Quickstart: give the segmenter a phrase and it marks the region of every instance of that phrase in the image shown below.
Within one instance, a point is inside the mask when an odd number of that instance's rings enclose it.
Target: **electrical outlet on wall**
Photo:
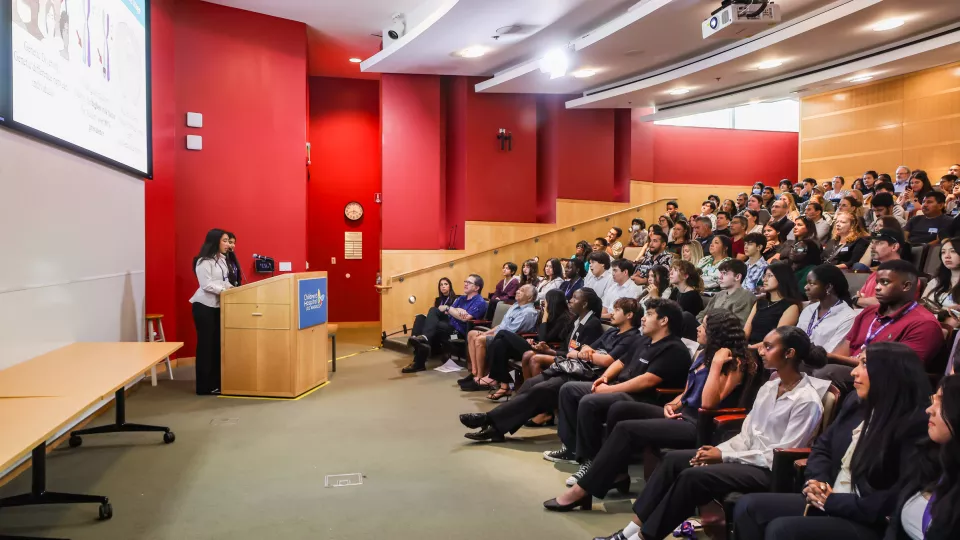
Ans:
[[[292,271],[292,263],[290,262],[280,262],[279,265],[279,271],[284,272],[288,272]]]

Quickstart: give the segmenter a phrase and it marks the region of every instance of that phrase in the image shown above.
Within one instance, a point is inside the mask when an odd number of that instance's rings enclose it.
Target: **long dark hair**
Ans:
[[[679,224],[683,230],[684,234],[682,240],[677,238],[672,239],[675,244],[679,243],[684,243],[688,242],[692,240],[691,235],[691,228],[689,223],[682,220],[678,220],[675,224]]]
[[[794,366],[799,372],[801,364],[806,364],[814,368],[820,368],[825,366],[828,361],[827,352],[823,347],[819,346],[813,345],[805,332],[795,326],[785,326],[774,329],[780,339],[784,349],[793,349],[796,353],[794,360]]]
[[[564,274],[562,266],[558,258],[552,258],[547,260],[544,266],[544,270],[548,267],[552,268],[553,274],[552,279],[556,279],[558,278],[562,280],[564,278]],[[546,273],[544,272],[544,277],[546,277]]]
[[[782,298],[788,302],[798,306],[802,306],[803,300],[796,277],[789,263],[783,262],[775,262],[767,267],[765,271],[772,273],[777,282],[777,290],[780,294]],[[771,303],[771,297],[770,292],[766,292],[766,300]]]
[[[198,254],[193,260],[194,268],[201,261],[205,259],[215,259],[220,252],[220,242],[223,236],[229,233],[219,228],[215,228],[208,231]]]
[[[442,299],[441,301],[441,305],[447,304],[451,305],[458,295],[455,293],[452,282],[449,278],[445,277],[441,277],[437,284],[438,292],[438,297]],[[449,288],[449,292],[445,296],[441,290],[441,283],[446,281]]]
[[[723,366],[722,373],[727,374],[736,367],[745,375],[755,373],[757,367],[751,356],[747,356],[747,340],[744,333],[743,324],[738,317],[728,310],[720,309],[712,309],[704,315],[706,320],[705,329],[707,343],[703,346],[704,354],[704,366],[709,369],[715,354],[719,349],[726,348],[731,350],[735,362],[729,362]]]
[[[650,268],[648,274],[648,279],[652,279],[662,297],[665,290],[670,286],[669,277],[669,271],[666,266],[661,265],[657,265]]]
[[[951,288],[952,272],[942,261],[937,272],[937,287],[933,290],[935,297],[949,291],[950,295],[953,299],[960,299],[960,283]],[[943,241],[941,245],[950,244],[955,251],[960,247],[960,237],[955,237]]]
[[[581,261],[586,261],[586,257],[592,252],[592,247],[590,243],[585,240],[577,241],[576,248],[581,250],[583,254],[581,259],[581,255],[574,255],[574,259],[578,259]]]
[[[931,526],[935,524],[938,530],[955,531],[960,527],[960,512],[955,511],[960,505],[960,440],[958,440],[958,428],[960,428],[960,376],[947,376],[942,382],[941,416],[950,430],[951,440],[940,447],[939,460],[943,478],[929,479],[928,489],[936,495],[931,511],[933,518]]]
[[[535,285],[539,280],[539,267],[537,261],[533,259],[528,259],[522,263],[522,267],[520,273],[520,286],[527,284],[531,284]],[[529,277],[525,275],[522,269],[524,267],[529,268]]]
[[[593,312],[594,316],[599,317],[601,316],[602,308],[602,300],[592,288],[587,287],[583,287],[578,290],[582,295],[589,311]]]
[[[917,199],[922,201],[925,194],[933,190],[932,184],[925,170],[916,170],[911,173],[910,179],[914,178],[918,179],[922,182],[923,186],[920,192],[915,192],[914,194]]]
[[[228,279],[231,284],[236,287],[241,285],[243,281],[243,274],[236,253],[232,250],[227,252],[226,257],[228,269]],[[237,238],[233,232],[226,231],[229,240],[234,240]]]
[[[863,416],[863,427],[852,458],[851,479],[855,486],[861,478],[874,478],[885,470],[890,471],[899,469],[898,440],[904,438],[904,430],[912,427],[909,418],[925,410],[931,392],[929,381],[916,352],[909,346],[896,342],[875,342],[867,345],[865,366],[870,380],[870,389],[866,398],[861,405]],[[889,487],[870,484],[875,488]]]
[[[566,318],[570,317],[570,313],[567,300],[564,293],[557,289],[552,289],[544,295],[546,306],[546,312],[548,316],[547,324],[552,325],[562,321]]]
[[[803,215],[801,215],[793,220],[794,222],[801,221],[804,225],[807,231],[807,235],[802,238],[795,238],[796,240],[800,240],[808,238],[817,238],[818,234],[817,232],[816,225],[811,219]]]

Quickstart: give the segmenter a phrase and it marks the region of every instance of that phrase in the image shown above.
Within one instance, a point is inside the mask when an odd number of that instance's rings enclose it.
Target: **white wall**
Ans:
[[[144,181],[22,135],[0,128],[0,369],[76,341],[137,341],[141,338],[144,289]]]

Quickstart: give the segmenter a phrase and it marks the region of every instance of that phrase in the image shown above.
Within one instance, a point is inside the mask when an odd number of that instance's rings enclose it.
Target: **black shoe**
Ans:
[[[476,441],[504,442],[505,438],[504,435],[491,426],[486,426],[481,431],[477,432],[465,433],[465,438]]]
[[[536,428],[545,427],[555,426],[555,419],[556,418],[552,417],[542,424],[534,422],[532,419],[524,423],[524,427],[532,428]]]
[[[464,383],[460,384],[460,390],[467,392],[471,392],[484,390],[487,388],[480,385],[474,378]]]
[[[457,383],[462,386],[464,384],[469,382],[470,381],[474,380],[474,375],[470,372],[468,375],[462,378],[457,380]]]
[[[624,535],[622,530],[621,530],[608,537],[597,537],[593,540],[627,540],[627,537]]]
[[[411,363],[405,367],[400,371],[405,374],[406,374],[424,371],[426,370],[425,366],[420,364],[415,363]]]
[[[616,489],[620,493],[625,495],[630,493],[631,478],[628,476],[621,480],[614,483],[613,488]]]
[[[553,462],[560,462],[564,463],[577,464],[575,452],[562,445],[559,450],[547,451],[543,452],[543,458],[548,461]]]
[[[466,414],[461,414],[459,417],[461,424],[470,429],[476,429],[483,428],[489,425],[489,422],[486,414],[482,413],[468,413]]]
[[[579,507],[584,510],[592,510],[592,495],[588,494],[582,498],[567,505],[560,505],[555,498],[544,502],[543,505],[546,510],[557,512],[568,512]]]

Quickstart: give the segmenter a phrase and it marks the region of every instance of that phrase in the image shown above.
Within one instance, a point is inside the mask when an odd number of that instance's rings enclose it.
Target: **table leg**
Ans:
[[[56,504],[87,503],[100,503],[99,517],[103,520],[112,518],[112,508],[107,497],[91,495],[51,492],[46,490],[46,444],[44,443],[35,448],[32,452],[31,470],[32,474],[31,492],[0,499],[0,508],[11,507]],[[1,537],[0,538],[18,538],[16,537]]]
[[[82,443],[81,435],[126,432],[162,432],[164,442],[169,444],[175,441],[175,434],[167,427],[127,423],[125,419],[125,398],[124,389],[120,388],[115,395],[116,422],[112,424],[72,431],[68,442],[71,447],[79,447]]]

